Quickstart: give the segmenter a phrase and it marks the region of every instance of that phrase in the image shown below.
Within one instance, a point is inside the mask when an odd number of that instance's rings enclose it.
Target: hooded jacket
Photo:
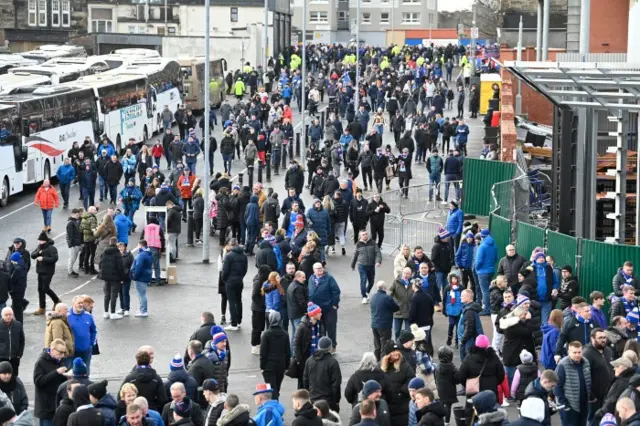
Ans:
[[[458,321],[457,336],[461,345],[465,345],[468,342],[475,339],[480,333],[482,326],[479,322],[479,314],[482,308],[480,304],[476,302],[473,302],[463,306],[459,322]]]
[[[323,246],[326,246],[329,242],[329,236],[331,232],[331,223],[327,209],[326,211],[321,203],[319,209],[315,205],[311,208],[306,211],[307,218],[311,224],[311,229],[317,233],[320,239]]]
[[[548,323],[542,325],[543,341],[540,353],[540,362],[545,369],[555,370],[556,366],[556,363],[554,358],[557,345],[557,341],[560,334],[560,330],[554,326]]]
[[[256,414],[254,418],[256,425],[261,426],[283,426],[283,417],[285,410],[284,406],[277,401],[273,400],[267,400],[263,405],[259,406]]]
[[[248,269],[248,259],[243,253],[243,248],[240,246],[234,246],[226,255],[223,262],[222,279],[227,287],[235,285],[238,286],[238,285],[242,286],[243,281]]]
[[[482,369],[482,374],[480,377],[480,392],[487,390],[492,391],[498,398],[498,387],[504,379],[505,375],[504,367],[494,350],[490,347],[483,349],[473,346],[470,349],[467,355],[462,362],[458,371],[456,378],[457,383],[466,383],[467,379],[478,377]],[[484,371],[482,368],[484,363]]]
[[[504,340],[502,352],[503,356],[503,364],[508,367],[516,367],[521,364],[520,357],[520,352],[524,349],[532,353],[534,361],[537,359],[533,337],[533,333],[534,329],[532,325],[532,321],[523,321],[517,316],[511,314],[499,320],[499,326],[500,330],[504,335]]]
[[[491,235],[487,235],[482,241],[477,250],[475,262],[474,261],[475,269],[477,274],[493,274],[495,271],[495,265],[497,261],[497,247],[495,246],[495,242]]]
[[[310,397],[311,401],[316,401],[320,399],[326,400],[331,407],[338,406],[341,398],[341,389],[342,377],[340,367],[338,362],[329,351],[323,350],[317,350],[305,363],[303,378],[303,384],[305,389],[310,389]]]
[[[146,398],[149,404],[149,408],[162,413],[163,406],[167,400],[167,397],[162,380],[158,375],[154,369],[149,366],[136,366],[126,377],[122,383],[131,383],[135,385],[138,390],[138,396],[142,396]]]
[[[43,257],[41,261],[36,261],[36,273],[44,275],[54,275],[55,271],[55,265],[58,260],[58,251],[54,245],[55,243],[52,239],[48,239],[44,244],[40,244],[31,252],[31,258],[35,260],[39,257]]]
[[[123,259],[119,249],[115,246],[108,246],[105,250],[100,260],[100,272],[98,278],[103,280],[106,282],[123,282],[127,277],[127,273],[124,269]]]

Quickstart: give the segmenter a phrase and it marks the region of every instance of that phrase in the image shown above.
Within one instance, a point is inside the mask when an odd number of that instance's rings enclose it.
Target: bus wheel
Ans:
[[[5,177],[2,184],[0,203],[1,208],[2,207],[6,207],[8,203],[9,193],[9,183],[7,177]]]
[[[51,179],[51,175],[50,164],[48,160],[45,162],[44,171],[44,180],[49,180]]]
[[[147,126],[145,124],[143,131],[143,143],[145,143],[149,138]]]
[[[118,133],[116,140],[116,149],[118,154],[120,154],[122,150],[122,146],[121,137]]]

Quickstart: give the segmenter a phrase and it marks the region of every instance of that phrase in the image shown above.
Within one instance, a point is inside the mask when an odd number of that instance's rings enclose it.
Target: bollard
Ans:
[[[259,162],[258,171],[257,182],[263,183],[263,172],[264,164],[261,162]]]
[[[187,246],[189,247],[193,247],[194,245],[194,224],[193,209],[188,209],[187,212]]]
[[[238,174],[238,181],[240,186],[243,186],[243,174],[242,172]]]
[[[254,165],[252,164],[247,166],[247,170],[249,186],[251,188],[253,188],[254,180]]]
[[[299,158],[300,158],[301,152],[300,148],[301,140],[301,136],[300,132],[297,132],[296,134],[295,149],[295,156]]]
[[[265,163],[266,169],[266,180],[268,183],[271,182],[271,153],[267,153],[266,156],[266,165]]]
[[[285,144],[287,145],[284,145],[281,153],[282,157],[282,168],[285,169],[286,169],[287,165],[287,158],[288,154],[289,144]]]
[[[305,124],[305,137],[303,143],[302,149],[306,150],[309,145],[309,125],[307,124]]]
[[[326,115],[326,110],[323,110],[321,113],[321,119],[320,124],[321,122],[321,126],[324,130],[325,125]]]
[[[292,161],[294,158],[294,144],[293,137],[288,139],[290,140],[289,141],[287,147],[288,152],[288,156]]]

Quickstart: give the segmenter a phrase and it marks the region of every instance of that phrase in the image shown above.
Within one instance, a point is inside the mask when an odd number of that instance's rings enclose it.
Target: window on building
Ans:
[[[57,27],[61,26],[60,25],[60,0],[51,0],[51,25]]]
[[[415,5],[419,5],[421,2],[421,0],[402,0],[402,4],[405,5],[410,4]]]
[[[324,11],[311,11],[310,14],[309,22],[312,23],[328,23],[328,12]]]
[[[113,10],[109,8],[90,8],[91,22],[91,32],[106,32],[108,33],[113,32]],[[64,12],[63,14],[63,24],[64,22]],[[64,9],[64,0],[63,2],[63,11]],[[129,33],[133,33],[130,29]]]
[[[380,24],[388,24],[390,23],[390,19],[389,15],[391,15],[387,12],[382,12],[380,16]]]
[[[433,10],[435,10],[437,8],[436,4],[436,0],[427,0],[427,8]]]
[[[47,26],[47,0],[38,0],[38,26]]]
[[[371,0],[361,0],[361,3],[371,3]]]
[[[31,26],[36,26],[37,24],[37,5],[36,0],[28,0],[28,25]]]
[[[137,26],[133,25],[129,25],[128,28],[128,33],[131,34],[135,34],[136,32]]]
[[[402,16],[402,24],[419,24],[420,22],[420,13],[416,12],[411,12],[407,13],[403,13]]]
[[[339,11],[338,14],[338,20],[341,21],[349,21],[349,12],[347,11]]]
[[[65,27],[70,27],[71,23],[70,17],[71,9],[70,0],[61,0],[62,12],[62,26]]]
[[[238,22],[239,17],[238,14],[238,8],[236,7],[231,7],[230,10],[230,21],[233,22]]]
[[[370,24],[371,22],[371,13],[365,12],[366,13],[362,13],[361,24]]]
[[[310,3],[317,4],[328,4],[328,0],[310,0]]]
[[[428,22],[430,25],[431,27],[434,23],[435,25],[435,15],[431,13],[429,13],[428,16]]]

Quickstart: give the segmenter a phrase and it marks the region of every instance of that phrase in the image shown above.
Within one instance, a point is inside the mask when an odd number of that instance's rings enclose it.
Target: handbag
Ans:
[[[465,396],[471,396],[480,393],[480,379],[481,377],[487,362],[486,358],[478,376],[476,377],[466,379],[465,388]]]
[[[99,345],[97,339],[95,343],[92,347],[92,355],[100,355],[100,350]]]
[[[387,179],[392,180],[395,175],[395,173],[393,165],[390,165],[386,167],[386,171],[385,169]]]

